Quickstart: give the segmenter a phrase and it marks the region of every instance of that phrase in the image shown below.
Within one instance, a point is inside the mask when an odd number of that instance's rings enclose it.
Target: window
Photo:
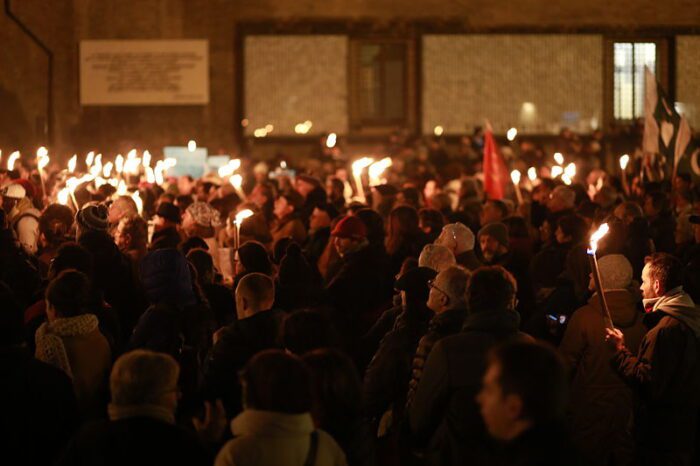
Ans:
[[[658,71],[657,62],[657,44],[653,42],[614,42],[613,57],[614,62],[613,85],[614,119],[619,121],[632,120],[642,117],[644,113],[645,73],[644,68],[648,67],[656,76]]]
[[[410,45],[407,41],[398,39],[377,40],[365,39],[356,39],[351,41],[350,72],[350,94],[351,124],[356,129],[383,128],[409,125],[410,102],[408,94],[411,78],[409,74],[409,59],[411,51]]]

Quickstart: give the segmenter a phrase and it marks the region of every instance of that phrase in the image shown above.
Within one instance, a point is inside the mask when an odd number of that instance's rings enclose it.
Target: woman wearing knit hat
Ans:
[[[101,231],[106,232],[109,226],[108,219],[108,210],[104,205],[96,203],[88,203],[79,210],[76,215],[76,239],[79,239],[82,234],[88,231]]]
[[[633,441],[628,428],[631,423],[633,411],[633,398],[631,390],[609,364],[615,352],[605,342],[605,320],[598,296],[594,294],[586,305],[574,311],[559,349],[570,367],[573,376],[572,391],[572,409],[574,437],[582,451],[588,452],[597,464],[607,464],[612,457],[622,465],[631,460]],[[639,308],[639,295],[632,283],[632,266],[622,254],[613,254],[601,257],[598,261],[605,296],[614,325],[624,333],[626,346],[635,353],[646,331]],[[595,287],[592,278],[589,288],[593,291]]]
[[[306,229],[300,217],[300,213],[304,203],[304,198],[297,192],[293,190],[280,194],[274,205],[274,215],[276,219],[273,223],[271,230],[274,243],[281,238],[290,237],[298,244],[303,244],[306,239],[307,233]]]

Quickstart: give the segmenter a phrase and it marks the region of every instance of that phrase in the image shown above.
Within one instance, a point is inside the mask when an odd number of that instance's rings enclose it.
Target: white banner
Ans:
[[[80,95],[81,105],[201,105],[209,103],[209,61],[207,40],[97,40],[80,42]]]

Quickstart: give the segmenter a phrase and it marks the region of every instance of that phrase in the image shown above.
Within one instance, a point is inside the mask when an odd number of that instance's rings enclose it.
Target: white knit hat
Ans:
[[[2,189],[2,196],[15,199],[21,199],[26,196],[26,192],[25,188],[21,185],[16,183],[12,183]]]
[[[618,254],[610,254],[598,259],[598,264],[600,272],[603,289],[607,290],[620,289],[626,289],[630,284],[633,277],[633,270],[631,264],[624,255]]]

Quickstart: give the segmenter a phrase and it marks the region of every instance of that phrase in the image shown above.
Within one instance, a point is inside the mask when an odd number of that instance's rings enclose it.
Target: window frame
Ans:
[[[605,73],[604,78],[603,102],[605,127],[618,128],[628,126],[634,123],[636,119],[616,119],[614,113],[615,102],[614,77],[615,70],[614,55],[614,47],[616,43],[654,43],[656,47],[656,68],[655,73],[657,78],[672,100],[674,100],[675,89],[672,77],[671,56],[673,38],[665,36],[645,35],[637,35],[631,36],[627,35],[615,36],[608,35],[604,37],[603,43],[604,51],[603,55],[604,61],[603,72]]]

